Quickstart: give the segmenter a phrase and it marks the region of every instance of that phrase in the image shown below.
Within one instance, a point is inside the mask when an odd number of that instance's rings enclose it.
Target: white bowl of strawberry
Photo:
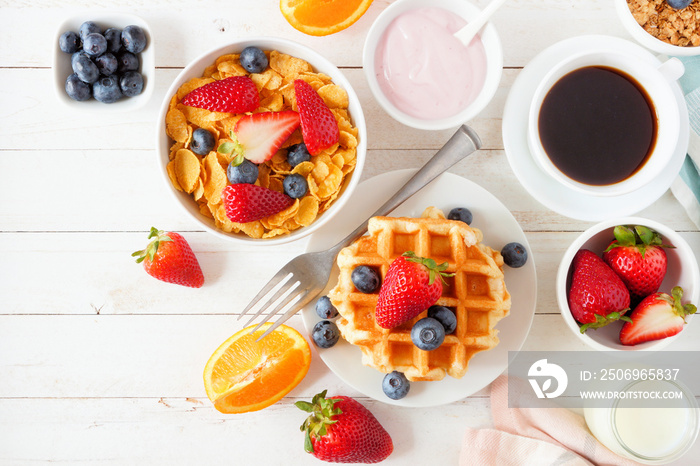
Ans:
[[[306,46],[285,39],[259,37],[239,41],[214,49],[198,57],[181,72],[172,84],[161,107],[157,135],[157,147],[161,172],[170,192],[191,218],[203,228],[223,238],[248,244],[269,245],[287,243],[307,236],[317,230],[339,212],[359,182],[366,155],[366,126],[358,97],[341,71],[329,61]]]
[[[658,350],[674,341],[693,317],[700,294],[700,274],[695,254],[680,234],[662,224],[645,218],[629,217],[601,222],[582,233],[569,247],[562,258],[556,280],[556,291],[559,308],[566,324],[579,339],[592,348],[600,350]]]

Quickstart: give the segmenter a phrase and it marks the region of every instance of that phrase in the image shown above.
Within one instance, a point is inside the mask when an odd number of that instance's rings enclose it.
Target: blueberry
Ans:
[[[97,57],[101,55],[107,51],[107,41],[104,36],[98,33],[89,33],[83,40],[83,50],[89,55],[93,57]]]
[[[118,73],[123,73],[127,71],[137,71],[139,68],[139,60],[137,56],[127,51],[122,51],[117,54],[118,66]]]
[[[145,33],[139,26],[129,25],[122,30],[121,39],[122,44],[127,51],[136,54],[141,52],[145,49],[147,41]]]
[[[394,370],[393,372],[386,374],[382,382],[382,388],[384,393],[390,398],[394,400],[398,400],[404,398],[408,393],[410,389],[410,383],[404,374]]]
[[[411,330],[411,338],[413,342],[418,348],[426,351],[430,351],[436,349],[443,343],[445,336],[445,330],[443,326],[437,319],[426,317],[417,321],[413,326]]]
[[[268,65],[268,58],[261,49],[253,46],[249,46],[242,50],[239,58],[240,64],[250,73],[260,73],[266,69]]]
[[[80,36],[76,33],[72,31],[67,31],[60,36],[59,41],[59,47],[63,52],[68,53],[74,53],[81,50],[81,43]]]
[[[472,224],[473,216],[470,210],[466,208],[462,207],[457,207],[459,208],[454,208],[450,211],[448,215],[448,219],[462,221],[468,225]]]
[[[115,56],[112,53],[108,52],[94,59],[94,63],[96,64],[98,69],[102,75],[107,76],[114,74],[117,70],[118,66],[118,62]]]
[[[428,310],[427,316],[436,320],[442,324],[445,330],[445,334],[449,334],[453,333],[456,328],[457,324],[457,319],[455,313],[447,307],[438,305],[432,305]]]
[[[75,61],[81,56],[85,56],[89,58],[89,57],[81,48],[80,50],[76,52],[71,55],[71,67],[74,67]]]
[[[236,165],[235,161],[232,161],[227,168],[227,175],[228,179],[231,184],[237,184],[241,183],[254,184],[258,177],[259,170],[257,165],[245,158],[240,164]]]
[[[92,93],[90,85],[82,81],[77,75],[78,74],[73,73],[66,79],[65,86],[65,90],[68,96],[72,99],[78,101],[84,101],[90,99]]]
[[[206,155],[213,150],[216,142],[214,135],[211,132],[204,128],[196,128],[193,133],[189,148],[197,155]]]
[[[317,323],[312,330],[312,338],[315,344],[320,348],[329,348],[333,346],[338,342],[340,335],[339,329],[334,322],[328,320],[324,320]]]
[[[310,161],[311,155],[310,155],[306,146],[303,142],[299,144],[293,145],[288,148],[287,158],[287,162],[293,167],[301,163],[306,161]]]
[[[692,1],[693,0],[667,0],[668,5],[675,9],[683,9],[689,6]]]
[[[318,316],[324,319],[332,319],[338,316],[338,312],[336,308],[332,303],[328,296],[323,296],[317,300],[315,308],[316,312]]]
[[[527,251],[523,245],[516,242],[512,242],[505,245],[501,251],[505,264],[513,268],[517,268],[523,266],[527,261],[528,256]]]
[[[74,55],[75,58],[72,57],[72,69],[82,81],[90,84],[96,82],[101,75],[97,66],[86,53],[80,52]]]
[[[109,28],[104,32],[104,36],[107,41],[108,45],[108,52],[115,54],[120,51],[122,45],[121,41],[121,37],[122,31],[117,28]]]
[[[361,265],[352,270],[351,279],[356,288],[361,292],[366,294],[373,293],[379,289],[381,280],[377,271],[369,266]]]
[[[297,174],[291,174],[286,176],[283,182],[284,191],[290,198],[297,199],[303,197],[308,191],[308,183],[305,177],[301,175]]]
[[[93,95],[96,100],[105,103],[113,103],[120,99],[122,96],[117,76],[111,76],[103,77],[94,83],[93,88]]]
[[[119,82],[121,91],[124,96],[129,97],[137,96],[142,92],[144,84],[144,80],[142,75],[137,71],[126,71],[120,78]]]
[[[80,26],[79,31],[80,38],[84,41],[87,35],[93,33],[101,33],[101,28],[91,21],[86,21]]]

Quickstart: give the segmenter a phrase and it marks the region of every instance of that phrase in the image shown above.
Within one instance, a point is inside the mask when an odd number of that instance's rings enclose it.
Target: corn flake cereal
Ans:
[[[349,104],[349,100],[347,92],[339,86],[332,84],[326,84],[316,90],[328,107],[332,109],[335,108],[347,108]]]
[[[196,155],[187,149],[179,149],[176,153],[174,159],[169,163],[174,165],[173,170],[178,183],[182,190],[188,193],[192,193],[196,186],[201,170],[200,162]]]
[[[186,117],[178,108],[170,108],[166,115],[166,134],[176,142],[185,143],[189,140],[188,135],[188,126]]]
[[[227,183],[226,169],[222,166],[216,153],[212,151],[202,161],[203,168],[206,175],[206,181],[204,184],[204,195],[210,204],[215,205],[221,203],[221,195]]]
[[[214,220],[216,227],[226,232],[244,234],[253,238],[273,238],[312,224],[321,213],[328,209],[340,194],[345,180],[355,167],[358,130],[352,123],[348,110],[349,102],[347,91],[334,83],[328,75],[315,72],[307,61],[276,51],[266,51],[269,61],[268,68],[259,73],[249,74],[240,64],[238,54],[226,54],[219,57],[205,69],[202,77],[195,77],[184,83],[171,98],[165,119],[167,135],[173,140],[166,170],[174,189],[191,194],[203,215]],[[300,129],[296,130],[270,160],[259,165],[257,185],[284,193],[283,180],[289,174],[297,174],[306,178],[309,188],[307,194],[282,211],[258,221],[242,224],[231,222],[226,215],[221,195],[228,182],[226,171],[232,156],[214,150],[205,155],[198,155],[189,149],[194,129],[203,128],[211,132],[216,140],[215,148],[225,142],[232,142],[229,136],[243,114],[216,112],[184,105],[180,102],[190,92],[209,83],[229,77],[249,75],[260,94],[260,107],[253,112],[297,110],[293,83],[295,79],[302,79],[311,85],[331,110],[338,124],[340,135],[340,142],[292,168],[287,159],[288,148],[303,141]]]
[[[303,226],[307,226],[311,224],[315,219],[318,215],[319,211],[319,204],[318,200],[312,197],[307,196],[302,199],[299,206],[298,210],[295,215],[294,220],[299,224]]]

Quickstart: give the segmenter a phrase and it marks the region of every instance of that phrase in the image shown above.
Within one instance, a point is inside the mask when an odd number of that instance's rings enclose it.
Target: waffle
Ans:
[[[340,252],[336,261],[340,270],[337,284],[328,294],[341,315],[337,323],[344,339],[362,350],[362,363],[386,373],[396,370],[402,372],[410,381],[430,381],[443,379],[446,373],[455,378],[464,377],[473,354],[493,348],[499,342],[494,325],[509,313],[511,301],[505,286],[501,254],[482,244],[482,232],[461,222],[448,220],[441,218],[408,218],[374,217],[369,222],[368,233]],[[437,349],[430,351],[421,350],[412,343],[410,332],[414,323],[427,315],[427,310],[408,322],[392,329],[384,329],[376,324],[374,316],[378,293],[366,294],[359,292],[354,286],[351,279],[352,270],[359,265],[372,266],[384,278],[392,261],[406,251],[414,251],[418,256],[434,258],[437,263],[449,262],[448,272],[455,273],[454,277],[445,277],[446,285],[437,303],[455,310],[457,318],[456,330],[445,337],[444,343]],[[432,217],[439,217],[442,213],[433,208]]]

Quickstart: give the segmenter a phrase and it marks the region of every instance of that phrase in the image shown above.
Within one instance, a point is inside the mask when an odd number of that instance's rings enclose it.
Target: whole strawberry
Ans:
[[[672,289],[672,296],[661,292],[657,292],[643,299],[630,315],[631,321],[624,324],[620,333],[620,342],[624,345],[634,345],[650,341],[662,339],[675,335],[680,332],[685,324],[685,316],[696,313],[696,306],[692,304],[682,305],[681,300],[683,293],[682,287],[677,286]]]
[[[409,251],[395,259],[390,265],[379,292],[378,300],[375,312],[375,320],[380,327],[387,329],[393,328],[408,321],[435,304],[442,294],[442,277],[453,275],[442,273],[449,266],[446,262],[438,266],[433,259],[418,257],[414,253]]]
[[[187,242],[180,234],[173,232],[164,232],[152,227],[148,238],[152,240],[144,250],[134,252],[132,256],[137,257],[136,262],[143,263],[144,268],[148,274],[159,280],[180,285],[197,288],[203,286],[204,278],[200,266],[191,248]]]
[[[603,254],[603,259],[620,277],[630,293],[632,303],[635,304],[645,297],[658,291],[667,271],[667,259],[664,247],[671,247],[662,244],[661,236],[656,232],[644,226],[636,226],[632,228],[624,226],[616,226],[614,230],[615,239],[609,245]]]
[[[245,223],[261,219],[279,212],[290,206],[293,202],[291,198],[283,193],[259,186],[246,183],[240,183],[238,184],[231,184],[225,187],[222,193],[222,198],[227,216],[232,222],[241,223]]]
[[[599,328],[617,320],[631,321],[623,314],[629,310],[630,298],[629,292],[620,278],[602,259],[590,250],[582,249],[577,252],[572,262],[573,270],[571,285],[568,296],[569,307],[575,320],[583,325],[579,328],[582,334],[589,328]]]
[[[299,401],[294,404],[305,412],[311,413],[301,426],[301,431],[305,433],[304,449],[320,460],[338,463],[378,463],[387,458],[393,451],[392,439],[370,411],[354,399],[344,396],[338,396],[326,398],[326,390],[314,396],[311,402]]]
[[[193,90],[182,99],[182,103],[187,106],[206,109],[214,112],[237,113],[251,112],[258,108],[260,100],[257,88],[251,78],[247,76],[235,76],[212,82]]]
[[[305,81],[297,79],[294,84],[296,102],[301,121],[302,136],[305,144],[310,154],[315,155],[321,151],[336,144],[339,140],[339,128],[336,120],[333,114],[323,100],[313,88]]]

